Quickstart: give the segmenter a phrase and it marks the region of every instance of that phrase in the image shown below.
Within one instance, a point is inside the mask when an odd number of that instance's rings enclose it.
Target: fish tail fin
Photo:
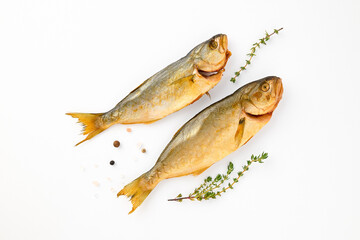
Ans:
[[[78,119],[79,121],[77,122],[82,123],[82,124],[84,128],[83,131],[83,135],[87,135],[86,138],[75,145],[76,146],[92,138],[103,131],[109,127],[110,126],[104,126],[99,120],[98,122],[99,118],[104,114],[102,113],[66,113],[66,114]]]
[[[136,208],[142,204],[142,203],[147,197],[153,189],[152,187],[150,190],[143,178],[144,174],[138,178],[133,181],[124,187],[117,195],[117,197],[124,195],[131,198],[130,199],[132,204],[132,210],[127,214],[130,214],[135,211]]]

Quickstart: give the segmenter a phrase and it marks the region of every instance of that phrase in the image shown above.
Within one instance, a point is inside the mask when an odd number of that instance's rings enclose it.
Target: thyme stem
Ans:
[[[182,200],[192,200],[192,201],[196,200],[200,201],[205,200],[214,199],[218,196],[230,189],[233,189],[234,184],[238,182],[239,178],[243,176],[245,172],[249,170],[250,165],[254,162],[264,163],[261,161],[267,158],[268,154],[263,152],[261,155],[256,156],[252,155],[250,160],[248,160],[246,165],[243,166],[243,170],[238,172],[236,178],[233,178],[231,183],[228,183],[227,187],[223,187],[220,191],[213,191],[219,188],[228,180],[230,175],[234,171],[234,166],[231,161],[228,165],[227,173],[222,175],[218,174],[214,179],[210,176],[204,179],[204,183],[199,186],[201,187],[196,188],[193,193],[190,194],[186,197],[182,197],[182,194],[180,194],[175,198],[167,200],[170,201],[175,201],[182,202]]]
[[[262,44],[266,45],[266,43],[270,38],[272,35],[280,33],[278,32],[284,29],[282,28],[278,28],[280,29],[274,29],[274,31],[270,34],[269,34],[266,32],[265,31],[266,34],[264,38],[259,39],[259,42],[254,43],[252,48],[250,50],[252,51],[248,54],[247,54],[249,57],[249,59],[247,59],[245,65],[240,67],[240,70],[234,73],[236,75],[229,80],[234,83],[236,82],[236,78],[239,76],[242,71],[246,70],[246,67],[250,64],[253,57],[256,56],[255,53],[257,48],[260,48],[261,43]]]

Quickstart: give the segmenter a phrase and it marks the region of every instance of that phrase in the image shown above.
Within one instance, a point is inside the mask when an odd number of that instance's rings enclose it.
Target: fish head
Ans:
[[[219,34],[214,36],[206,41],[200,44],[189,53],[194,57],[194,61],[196,68],[199,73],[205,77],[208,77],[223,72],[228,59],[231,55],[231,53],[228,49],[228,40],[226,34]]]
[[[282,97],[283,87],[281,78],[273,76],[269,76],[244,86],[243,93],[241,96],[241,101],[244,112],[255,117],[257,116],[270,115],[270,116],[277,106]]]

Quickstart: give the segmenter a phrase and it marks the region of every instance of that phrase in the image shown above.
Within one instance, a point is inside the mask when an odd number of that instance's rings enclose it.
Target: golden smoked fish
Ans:
[[[199,113],[180,128],[166,147],[161,154],[153,168],[136,179],[124,187],[116,196],[125,195],[131,198],[133,207],[129,214],[133,212],[145,199],[161,180],[170,178],[183,176],[191,174],[198,175],[215,163],[236,150],[250,140],[270,119],[282,96],[283,89],[281,79],[277,77],[271,76],[250,83],[240,88],[232,94],[208,107]]]
[[[227,61],[231,54],[228,50],[228,42],[226,34],[219,34],[200,44],[190,51],[186,56],[171,64],[148,79],[130,93],[113,108],[109,111],[104,113],[66,113],[80,121],[84,126],[83,135],[87,135],[85,139],[75,145],[77,145],[95,136],[116,123],[124,124],[151,123],[179,110],[194,102],[211,89],[220,81]]]

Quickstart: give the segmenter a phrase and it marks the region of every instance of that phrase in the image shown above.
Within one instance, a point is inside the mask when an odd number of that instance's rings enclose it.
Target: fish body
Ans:
[[[229,96],[213,104],[199,113],[185,124],[174,136],[170,142],[162,152],[154,167],[126,186],[119,192],[118,196],[125,195],[131,198],[133,206],[132,212],[136,209],[161,180],[170,178],[183,176],[191,174],[196,175],[200,174],[216,162],[222,159],[243,145],[248,141],[270,120],[271,116],[282,96],[282,83],[280,78],[274,77],[268,77],[263,79],[250,83],[242,87]]]
[[[181,109],[197,100],[215,86],[221,79],[224,68],[231,53],[227,50],[228,45],[227,36],[223,34],[219,34],[200,44],[190,51],[186,56],[171,64],[148,79],[135,89],[122,100],[112,109],[108,112],[95,114],[83,113],[68,113],[68,115],[78,118],[85,128],[83,132],[87,137],[77,145],[93,137],[113,125],[118,123],[123,124],[150,123],[163,118],[168,115]]]

